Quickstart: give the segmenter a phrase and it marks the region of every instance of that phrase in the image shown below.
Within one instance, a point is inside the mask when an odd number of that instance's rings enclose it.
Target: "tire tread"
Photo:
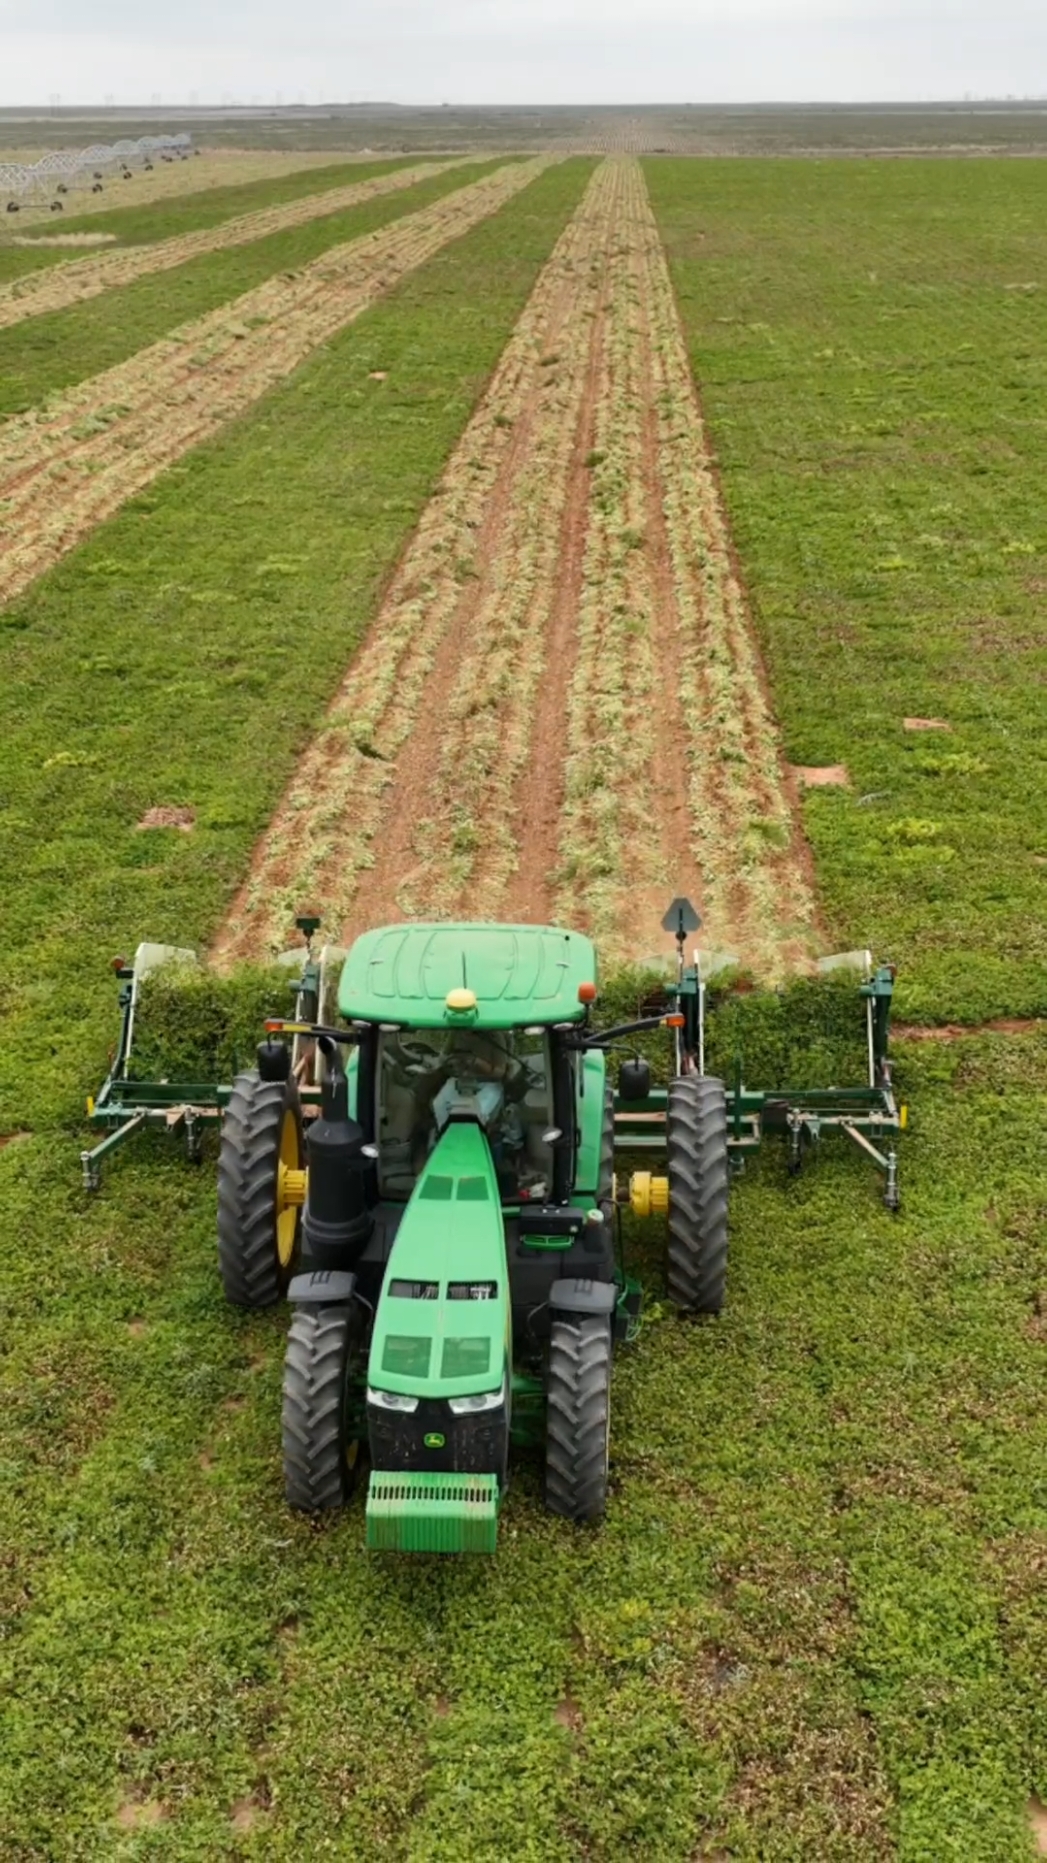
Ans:
[[[669,1193],[667,1264],[667,1289],[670,1300],[681,1310],[693,1313],[719,1313],[724,1303],[728,1246],[728,1165],[726,1101],[723,1082],[709,1077],[689,1075],[672,1081],[668,1089],[667,1130]]]
[[[304,1306],[295,1308],[289,1332],[284,1365],[282,1417],[283,1468],[286,1499],[291,1506],[306,1512],[322,1512],[344,1507],[350,1490],[345,1423],[346,1378],[351,1336],[350,1314],[346,1308]]]
[[[281,1272],[276,1243],[275,1214],[275,1180],[284,1112],[294,1110],[301,1130],[297,1091],[285,1082],[264,1081],[253,1070],[237,1075],[223,1120],[218,1165],[218,1262],[226,1298],[233,1306],[258,1310],[278,1304],[289,1276]]]
[[[608,1480],[608,1431],[611,1353],[611,1327],[602,1316],[587,1316],[576,1319],[553,1318],[550,1331],[546,1435],[546,1503],[551,1511],[574,1521],[593,1519],[604,1513]]]

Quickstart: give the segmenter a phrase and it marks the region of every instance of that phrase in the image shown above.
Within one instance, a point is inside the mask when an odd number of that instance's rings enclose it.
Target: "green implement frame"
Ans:
[[[728,1154],[733,1169],[741,1170],[746,1156],[758,1150],[765,1135],[774,1134],[787,1140],[790,1171],[798,1173],[807,1146],[836,1131],[849,1139],[870,1158],[884,1177],[884,1201],[891,1210],[899,1207],[898,1164],[893,1139],[907,1124],[907,1109],[896,1102],[889,1051],[889,1027],[895,975],[892,965],[873,966],[869,959],[858,993],[864,1004],[868,1073],[866,1082],[854,1086],[813,1089],[786,1086],[772,1091],[754,1089],[744,1082],[742,1057],[736,1057],[732,1079],[725,1083],[728,1121]],[[615,1105],[615,1144],[624,1151],[664,1150],[668,1092],[657,1088],[641,1100],[626,1102],[617,1094]],[[692,967],[681,964],[677,982],[671,991],[684,1022],[677,1032],[678,1055],[696,1056],[699,1073],[704,1073],[706,984],[698,961]]]
[[[119,984],[120,1033],[108,1074],[98,1093],[87,1100],[88,1121],[106,1133],[93,1147],[81,1151],[83,1187],[90,1192],[101,1188],[101,1162],[138,1133],[150,1127],[184,1139],[189,1161],[200,1162],[203,1132],[208,1126],[219,1126],[232,1090],[231,1083],[189,1080],[144,1080],[133,1074],[133,1042],[142,983],[150,972],[169,962],[196,963],[194,951],[146,942],[139,945],[133,964],[117,958],[112,967]],[[289,988],[300,1003],[303,993],[317,988],[318,964],[308,950],[299,976],[289,977]],[[304,1104],[319,1104],[319,1088],[303,1087],[300,1096]]]
[[[907,1124],[907,1109],[896,1102],[889,1051],[889,1027],[895,975],[892,965],[874,966],[867,952],[822,961],[821,970],[856,969],[861,977],[857,991],[864,1012],[867,1077],[860,1084],[813,1089],[802,1087],[756,1088],[744,1081],[742,1056],[737,1057],[725,1086],[728,1121],[728,1155],[736,1171],[770,1134],[786,1140],[790,1171],[798,1173],[806,1150],[825,1136],[838,1132],[861,1149],[884,1177],[884,1201],[891,1210],[899,1207],[898,1164],[894,1138]],[[194,953],[143,943],[131,965],[119,960],[113,965],[120,987],[121,1032],[108,1076],[87,1109],[90,1122],[105,1134],[93,1147],[80,1152],[85,1189],[99,1189],[101,1162],[137,1133],[151,1126],[184,1139],[189,1160],[199,1161],[204,1129],[219,1125],[232,1090],[231,1083],[135,1078],[132,1059],[135,1021],[143,979],[160,964],[173,959],[196,962]],[[684,963],[685,920],[675,928],[678,951],[677,977],[665,991],[675,1027],[675,1075],[705,1072],[706,1009],[712,967],[697,953],[692,964]],[[624,1152],[665,1151],[668,1090],[655,1087],[638,1100],[615,1094],[615,1148]],[[308,942],[287,982],[302,1023],[313,1020],[306,1006],[321,997],[321,964]],[[584,1037],[584,1046],[602,1046],[665,1025],[665,1016],[648,1016],[602,1035],[596,1029]],[[305,1107],[319,1103],[320,1088],[303,1083],[300,1096]],[[296,1045],[314,1034],[303,1026],[296,1036]],[[673,929],[671,909],[665,928]]]

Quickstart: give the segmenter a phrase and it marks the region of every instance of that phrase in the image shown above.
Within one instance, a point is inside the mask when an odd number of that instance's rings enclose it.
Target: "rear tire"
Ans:
[[[272,1306],[282,1298],[298,1263],[301,1241],[301,1209],[278,1210],[280,1166],[302,1170],[305,1160],[300,1101],[293,1081],[263,1081],[255,1069],[237,1076],[223,1120],[218,1167],[218,1262],[226,1298],[234,1306],[255,1310]]]
[[[728,1162],[725,1090],[721,1081],[691,1074],[672,1081],[668,1089],[667,1132],[669,1195],[667,1264],[667,1289],[670,1300],[681,1310],[692,1313],[719,1313],[724,1303],[728,1247]]]
[[[311,1513],[336,1510],[347,1503],[354,1484],[360,1444],[349,1428],[347,1408],[349,1372],[355,1347],[354,1314],[351,1307],[308,1306],[297,1306],[292,1317],[284,1364],[282,1422],[284,1488],[289,1506]]]
[[[605,1510],[608,1483],[611,1328],[606,1316],[586,1316],[573,1319],[553,1318],[550,1331],[546,1433],[546,1504],[550,1511],[577,1522],[598,1518]]]

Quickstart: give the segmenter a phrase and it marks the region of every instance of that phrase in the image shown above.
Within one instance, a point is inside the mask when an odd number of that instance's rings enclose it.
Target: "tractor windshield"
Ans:
[[[381,1034],[378,1055],[378,1117],[379,1172],[382,1195],[406,1200],[443,1130],[453,1117],[474,1117],[487,1133],[504,1202],[545,1198],[551,1190],[553,1156],[543,1137],[553,1123],[552,1084],[546,1033],[517,1030],[438,1029]]]

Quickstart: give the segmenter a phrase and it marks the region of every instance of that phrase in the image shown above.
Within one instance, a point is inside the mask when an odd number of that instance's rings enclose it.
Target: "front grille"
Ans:
[[[444,1399],[422,1400],[413,1414],[388,1410],[368,1404],[370,1455],[372,1467],[392,1471],[429,1471],[447,1473],[493,1473],[504,1479],[507,1461],[508,1429],[506,1407],[473,1414],[455,1416]],[[443,1437],[443,1443],[426,1442],[426,1438]]]

